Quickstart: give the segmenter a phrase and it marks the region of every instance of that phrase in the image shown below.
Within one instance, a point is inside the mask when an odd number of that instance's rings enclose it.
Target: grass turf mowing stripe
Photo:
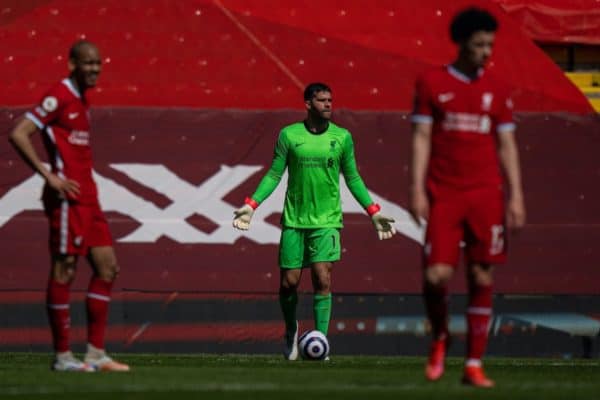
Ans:
[[[154,355],[120,354],[116,357],[131,364],[134,370],[130,373],[57,373],[49,371],[50,355],[34,353],[0,353],[0,398],[36,398],[87,399],[104,398],[151,399],[172,396],[189,399],[201,394],[203,399],[223,398],[300,399],[317,396],[329,399],[363,399],[371,394],[380,399],[397,398],[400,394],[405,398],[484,399],[531,399],[532,394],[543,399],[564,399],[593,398],[600,390],[600,363],[596,360],[518,359],[491,358],[485,361],[490,377],[496,379],[498,386],[491,390],[480,390],[459,384],[463,361],[459,358],[449,358],[447,375],[440,382],[428,383],[423,376],[423,357],[334,356],[331,362],[286,362],[280,356],[228,355]]]

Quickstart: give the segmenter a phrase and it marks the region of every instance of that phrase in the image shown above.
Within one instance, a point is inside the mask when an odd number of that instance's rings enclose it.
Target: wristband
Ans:
[[[244,201],[244,203],[250,206],[254,209],[258,208],[259,205],[260,204],[251,198],[250,197],[246,197]]]
[[[366,212],[367,212],[369,216],[372,216],[381,210],[381,208],[379,204],[375,203],[373,203],[366,208]]]

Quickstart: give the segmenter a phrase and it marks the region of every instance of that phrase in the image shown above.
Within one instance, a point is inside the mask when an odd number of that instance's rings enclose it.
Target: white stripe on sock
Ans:
[[[110,300],[111,300],[109,296],[102,295],[95,293],[89,293],[88,292],[87,297],[103,301],[110,302]]]
[[[69,304],[47,304],[48,308],[55,309],[68,309],[70,308]]]
[[[482,361],[479,359],[470,358],[466,360],[465,365],[468,367],[481,367],[482,365]]]
[[[484,315],[490,315],[492,314],[492,310],[491,308],[481,307],[470,307],[467,309],[467,313],[469,314]]]

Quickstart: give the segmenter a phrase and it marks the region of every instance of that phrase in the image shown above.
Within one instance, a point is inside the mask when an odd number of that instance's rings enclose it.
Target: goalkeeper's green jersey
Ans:
[[[261,181],[252,198],[259,203],[263,202],[276,188],[287,166],[288,169],[288,183],[281,222],[283,226],[295,228],[339,228],[343,227],[339,182],[340,172],[344,177],[347,185],[356,200],[365,208],[372,204],[372,200],[357,170],[352,137],[349,131],[330,122],[327,129],[320,133],[311,133],[302,121],[283,128],[276,143],[272,165]]]

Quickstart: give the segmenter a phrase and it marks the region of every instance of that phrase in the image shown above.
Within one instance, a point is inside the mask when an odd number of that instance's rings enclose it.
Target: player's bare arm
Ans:
[[[41,175],[46,181],[50,187],[59,192],[61,196],[69,197],[77,197],[80,192],[79,185],[76,181],[68,179],[62,179],[50,171],[44,166],[33,145],[30,136],[38,130],[35,124],[27,118],[23,118],[14,128],[9,137],[10,142],[22,158],[33,170]]]
[[[409,211],[415,222],[420,226],[423,219],[427,219],[429,214],[429,202],[426,191],[425,184],[427,168],[429,161],[431,145],[431,136],[432,128],[431,124],[425,123],[414,123],[412,131],[413,140],[412,141],[412,153],[409,195]]]
[[[509,196],[506,211],[507,224],[509,228],[518,229],[524,226],[526,218],[526,213],[521,180],[520,165],[518,150],[514,133],[513,131],[508,131],[499,133],[498,146],[498,151],[500,162],[506,176],[509,192]]]

